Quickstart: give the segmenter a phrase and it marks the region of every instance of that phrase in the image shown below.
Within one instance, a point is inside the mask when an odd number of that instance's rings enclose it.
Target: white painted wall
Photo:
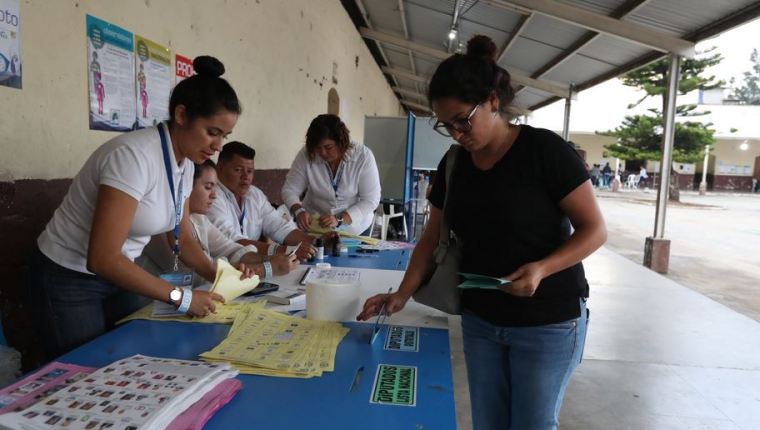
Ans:
[[[225,76],[238,92],[244,111],[231,138],[245,142],[257,148],[257,168],[287,168],[301,145],[310,120],[318,114],[326,112],[328,90],[335,86],[340,96],[341,115],[355,140],[363,141],[364,115],[396,116],[402,113],[401,107],[345,11],[338,0],[25,0],[21,2],[23,74],[23,91],[0,86],[0,98],[3,108],[0,118],[0,180],[31,178],[46,179],[72,177],[95,148],[116,134],[88,130],[87,61],[85,15],[90,14],[169,47],[172,51],[189,57],[205,54],[214,55],[224,62],[227,69]],[[337,85],[332,82],[334,62],[337,66]]]

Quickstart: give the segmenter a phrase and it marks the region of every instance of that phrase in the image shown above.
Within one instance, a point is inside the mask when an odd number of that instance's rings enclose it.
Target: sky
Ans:
[[[648,108],[661,106],[660,98],[650,98],[635,109],[628,111],[627,106],[643,97],[643,92],[623,85],[619,79],[613,79],[578,94],[577,100],[572,101],[570,125],[571,132],[590,132],[612,130],[621,123],[625,115],[645,113]],[[718,78],[728,83],[732,77],[738,82],[743,82],[743,73],[751,68],[750,54],[753,48],[760,50],[760,19],[748,23],[697,44],[696,48],[698,52],[715,46],[724,58],[722,62],[709,70]],[[734,106],[705,106],[703,110],[708,110],[712,113],[699,118],[713,123],[718,137],[732,136],[739,138],[751,138],[760,139],[760,107]],[[541,109],[535,111],[528,121],[529,125],[561,131],[564,111],[564,101],[560,101]],[[677,104],[695,103],[698,95],[694,92],[677,98]]]

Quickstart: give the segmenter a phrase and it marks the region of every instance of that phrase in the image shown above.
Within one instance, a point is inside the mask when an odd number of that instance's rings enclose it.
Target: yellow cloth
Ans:
[[[241,280],[240,277],[242,273],[229,264],[226,260],[217,259],[217,268],[215,280],[209,292],[217,293],[222,296],[227,304],[228,303],[240,296],[254,289],[259,283],[259,278],[256,274],[253,277]]]

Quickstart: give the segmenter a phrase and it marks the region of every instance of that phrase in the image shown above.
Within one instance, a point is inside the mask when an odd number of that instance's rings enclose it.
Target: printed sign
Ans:
[[[384,349],[389,350],[412,352],[419,352],[419,330],[417,327],[397,326],[389,326],[388,335],[387,333]]]
[[[135,72],[136,76],[135,89],[137,104],[137,128],[154,126],[160,122],[169,118],[168,110],[171,87],[171,58],[169,49],[135,34],[135,47],[136,53]]]
[[[382,364],[378,365],[371,393],[370,403],[404,406],[416,406],[417,368],[413,366],[406,366]]]
[[[90,110],[89,117],[90,129],[113,131],[128,131],[133,129],[136,121],[135,109],[136,101],[134,88],[135,76],[133,45],[133,34],[117,26],[87,14],[86,18],[88,57],[88,71]]]
[[[0,85],[20,89],[22,88],[22,69],[20,48],[21,28],[21,22],[19,4],[19,0],[0,0]]]
[[[175,70],[176,80],[175,84],[177,84],[183,80],[193,75],[194,74],[193,61],[192,59],[176,54],[175,57]]]

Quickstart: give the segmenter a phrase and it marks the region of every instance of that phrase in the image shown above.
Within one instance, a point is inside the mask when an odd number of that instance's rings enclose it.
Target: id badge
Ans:
[[[176,287],[184,288],[182,287],[192,288],[194,275],[193,272],[169,272],[169,273],[160,274],[159,278],[163,280]]]

